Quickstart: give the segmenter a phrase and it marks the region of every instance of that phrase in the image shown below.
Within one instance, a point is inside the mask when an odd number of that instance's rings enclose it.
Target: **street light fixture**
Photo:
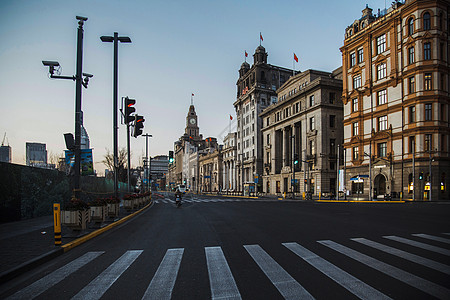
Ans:
[[[118,100],[118,42],[127,43],[131,43],[131,39],[125,36],[119,37],[116,31],[113,36],[101,36],[100,38],[102,42],[113,42],[114,47],[113,68],[113,142],[114,168],[114,196],[117,197],[118,179],[117,169],[118,151],[118,126],[117,122]]]

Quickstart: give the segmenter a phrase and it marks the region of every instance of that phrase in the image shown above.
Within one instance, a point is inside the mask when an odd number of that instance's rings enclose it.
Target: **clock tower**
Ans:
[[[193,104],[191,104],[189,108],[189,111],[186,118],[186,122],[185,135],[191,137],[196,140],[199,136],[199,129],[197,121],[198,119],[196,114],[195,109]]]

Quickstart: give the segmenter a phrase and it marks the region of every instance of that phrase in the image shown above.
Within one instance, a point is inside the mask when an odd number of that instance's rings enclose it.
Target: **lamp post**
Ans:
[[[150,168],[148,168],[149,163],[148,150],[148,138],[150,138],[153,136],[149,134],[147,134],[141,135],[146,138],[146,159],[147,163],[145,167],[145,168],[147,171],[147,192],[149,189],[149,184],[151,189],[150,181],[151,179],[151,160],[150,163]],[[144,173],[145,175],[145,170]]]
[[[82,114],[81,110],[82,94],[82,86],[87,88],[89,80],[93,75],[82,72],[83,48],[83,28],[84,22],[87,21],[87,17],[76,16],[78,21],[77,38],[77,55],[76,76],[66,76],[54,75],[55,68],[60,66],[57,61],[42,61],[43,65],[49,67],[50,78],[61,79],[68,79],[76,82],[75,111],[75,141],[73,149],[75,158],[74,169],[74,183],[73,196],[78,199],[80,195],[80,178],[81,156],[81,132]],[[73,137],[69,138],[73,141]]]
[[[117,32],[114,32],[114,36],[101,36],[100,38],[102,42],[113,42],[114,53],[113,62],[113,144],[114,166],[114,196],[117,197],[118,179],[117,169],[118,159],[118,123],[117,119],[118,103],[118,42],[127,43],[131,43],[131,39],[128,37],[119,37]]]

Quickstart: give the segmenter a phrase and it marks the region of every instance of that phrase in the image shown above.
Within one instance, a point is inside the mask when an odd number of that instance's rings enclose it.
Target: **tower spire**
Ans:
[[[194,93],[192,93],[191,96],[191,105],[194,105],[193,102]]]

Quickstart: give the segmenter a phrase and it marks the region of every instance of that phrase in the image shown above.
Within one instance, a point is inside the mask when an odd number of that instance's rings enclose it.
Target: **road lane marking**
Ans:
[[[312,252],[297,243],[283,243],[283,245],[308,263],[343,287],[361,299],[392,299],[365,283],[336,266]]]
[[[205,251],[207,263],[209,277],[210,283],[211,295],[212,299],[242,299],[236,284],[223,252],[220,247],[205,247]]]
[[[435,261],[430,259],[426,258],[395,248],[385,245],[363,238],[352,238],[352,240],[365,245],[379,250],[410,261],[424,266],[450,275],[450,266]]]
[[[23,289],[14,294],[6,299],[31,299],[37,297],[41,294],[67,277],[79,269],[99,256],[105,252],[103,250],[98,252],[89,252],[58,269]]]
[[[265,274],[278,290],[285,299],[314,299],[314,297],[302,286],[272,258],[258,245],[244,245],[244,247]]]
[[[86,286],[77,294],[71,299],[87,300],[100,299],[102,296],[114,283],[128,268],[137,258],[144,250],[129,250],[118,259],[104,271]]]
[[[178,273],[184,251],[184,248],[178,248],[174,249],[168,249],[154,276],[149,285],[142,299],[171,299],[173,289]]]
[[[413,236],[420,237],[426,239],[440,242],[448,244],[450,244],[450,239],[443,238],[430,235],[426,234],[412,234]]]
[[[384,238],[396,241],[402,243],[410,245],[416,247],[431,251],[442,254],[448,256],[450,256],[450,250],[449,250],[439,247],[434,246],[419,242],[404,238],[395,236],[383,236],[383,238]]]
[[[319,243],[330,248],[355,260],[385,274],[403,282],[437,298],[442,299],[450,299],[450,290],[446,288],[424,279],[402,270],[366,255],[329,240],[317,241]]]

